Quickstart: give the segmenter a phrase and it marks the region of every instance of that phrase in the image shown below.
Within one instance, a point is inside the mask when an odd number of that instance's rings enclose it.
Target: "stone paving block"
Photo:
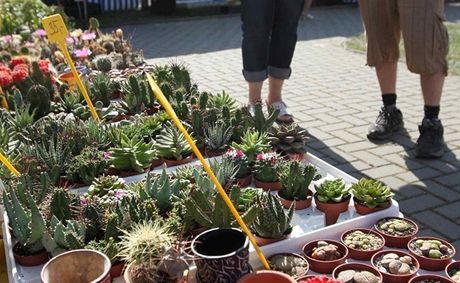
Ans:
[[[460,225],[457,224],[434,212],[430,211],[424,211],[411,215],[411,217],[424,224],[428,227],[450,239],[460,239]]]
[[[330,133],[337,137],[349,143],[357,142],[362,141],[362,138],[353,134],[352,134],[345,130],[337,130]]]
[[[360,141],[362,142],[353,143],[341,146],[338,148],[345,152],[350,153],[354,152],[359,151],[370,149],[377,147],[377,145],[372,143],[368,141]]]
[[[457,201],[443,206],[436,209],[435,210],[435,211],[444,216],[452,220],[453,221],[457,221],[455,220],[460,219],[460,201]]]
[[[460,253],[457,251],[460,251],[460,240],[458,240],[456,241],[452,243],[451,243],[455,248],[457,252],[455,256],[454,257],[455,260],[460,260]]]
[[[446,237],[442,235],[432,230],[433,229],[426,228],[420,229],[419,227],[419,230],[417,234],[417,236],[423,236],[428,237],[426,236],[432,237],[444,239]]]
[[[411,170],[418,169],[426,166],[416,159],[412,159],[412,158],[408,156],[406,152],[402,152],[402,153],[389,154],[384,156],[384,158],[392,163],[408,169]]]
[[[338,165],[337,168],[345,172],[346,173],[350,174],[353,172],[360,172],[366,169],[370,168],[369,165],[363,162],[358,160],[350,163],[346,163]]]
[[[427,193],[423,189],[423,187],[412,184],[407,184],[407,182],[393,176],[389,176],[379,179],[381,181],[392,188],[392,190],[398,193],[404,197],[407,198],[416,196]]]
[[[441,172],[433,169],[429,167],[421,167],[423,168],[416,169],[406,172],[397,175],[397,177],[410,183],[413,182],[420,180],[431,179],[442,174]]]
[[[372,178],[377,179],[388,176],[395,175],[404,171],[405,169],[402,168],[393,164],[389,164],[383,166],[366,170],[363,171],[363,175],[364,174]]]
[[[413,185],[419,186],[424,189],[431,194],[432,194],[448,202],[452,202],[458,200],[460,200],[460,192],[457,192],[431,180],[423,180],[425,181],[421,181],[413,183]]]
[[[366,163],[370,165],[370,167],[379,167],[391,163],[387,160],[381,157],[381,155],[375,155],[368,152],[370,151],[355,151],[357,152],[352,152],[351,154]]]
[[[441,205],[445,203],[444,201],[430,194],[426,193],[425,194],[414,197],[411,198],[400,202],[400,207],[403,212],[403,213],[407,213],[412,214],[416,212],[424,211]]]
[[[460,169],[455,166],[447,162],[441,160],[431,159],[419,159],[418,162],[440,171],[444,173],[453,173],[458,171]]]
[[[452,174],[450,174],[441,176],[435,179],[436,181],[449,187],[453,187],[459,185],[460,183],[460,171],[457,172]]]

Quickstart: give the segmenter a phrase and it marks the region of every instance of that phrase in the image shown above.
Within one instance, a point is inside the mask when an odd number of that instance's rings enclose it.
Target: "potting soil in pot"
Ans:
[[[368,271],[345,270],[344,270],[339,273],[337,279],[340,280],[345,283],[378,283],[380,278]]]

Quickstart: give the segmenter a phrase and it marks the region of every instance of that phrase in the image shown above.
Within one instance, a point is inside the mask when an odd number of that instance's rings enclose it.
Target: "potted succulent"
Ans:
[[[3,190],[3,204],[7,213],[9,221],[9,226],[11,227],[13,234],[17,241],[13,248],[14,257],[17,263],[24,266],[33,266],[42,264],[48,261],[49,257],[48,253],[44,248],[42,242],[43,235],[45,231],[45,221],[30,193],[21,190],[23,195],[26,199],[27,203],[22,203],[16,194],[16,190]]]
[[[385,239],[385,245],[389,247],[400,248],[406,248],[409,241],[414,238],[418,231],[418,225],[410,219],[397,217],[389,217],[378,220],[374,227],[377,232],[381,234]]]
[[[358,182],[353,184],[351,189],[354,196],[353,198],[355,207],[357,213],[363,215],[375,212],[384,209],[388,208],[391,204],[391,202],[393,195],[390,188],[379,181],[365,178],[361,178]]]
[[[291,222],[294,210],[295,203],[294,201],[286,214],[280,201],[268,192],[257,196],[256,201],[256,205],[259,209],[258,214],[250,229],[253,231],[256,242],[260,245],[265,245],[285,239],[292,231]]]
[[[42,282],[51,283],[58,282],[62,283],[83,282],[106,283],[111,283],[110,272],[111,263],[108,257],[99,251],[86,249],[78,249],[63,253],[51,259],[43,268],[41,272],[41,278]]]
[[[257,131],[247,130],[242,138],[240,143],[233,142],[231,146],[234,149],[242,151],[247,157],[249,165],[252,166],[256,159],[257,154],[267,152],[269,151],[271,147],[269,143],[267,133],[261,133]]]
[[[86,203],[96,203],[101,206],[107,208],[115,207],[124,197],[134,195],[133,191],[126,189],[124,180],[116,176],[110,175],[104,175],[95,179],[88,189],[88,192],[83,194],[81,198],[81,202]]]
[[[66,164],[66,172],[68,180],[75,184],[80,183],[86,184],[90,184],[95,178],[103,173],[106,167],[107,163],[106,159],[104,157],[104,153],[98,150],[96,147],[88,146],[83,149],[79,155],[73,157],[70,162]]]
[[[251,271],[249,263],[249,242],[248,238],[241,230],[234,228],[213,228],[202,233],[193,239],[191,248],[196,258],[194,260],[197,267],[196,277],[198,282],[217,282],[222,281],[224,277],[226,282],[234,282]],[[222,243],[226,243],[224,246]]]
[[[303,256],[293,253],[279,253],[271,256],[267,259],[271,270],[279,271],[289,275],[293,277],[294,279],[298,278],[307,274],[309,267],[307,260]]]
[[[334,180],[326,180],[319,185],[315,185],[316,192],[314,195],[316,207],[321,211],[325,213],[325,222],[326,226],[336,223],[340,213],[347,211],[349,203],[351,196],[349,192],[349,188],[346,187],[345,182],[341,179],[336,179]]]
[[[296,283],[296,280],[290,276],[284,273],[278,271],[268,270],[260,270],[255,272],[247,274],[238,280],[237,283],[258,283],[262,282],[267,283]]]
[[[277,194],[285,208],[289,208],[294,201],[296,202],[295,209],[298,210],[308,208],[311,204],[313,192],[308,188],[313,180],[318,180],[322,177],[317,172],[316,166],[311,165],[305,165],[300,161],[294,160],[284,163],[279,170],[279,176],[282,188]]]
[[[409,283],[456,283],[456,282],[450,279],[439,275],[431,274],[426,274],[422,275],[419,275],[414,277],[409,280]]]
[[[164,161],[168,167],[175,166],[191,162],[193,158],[192,153],[191,147],[182,133],[170,122],[168,122],[161,132],[159,136],[156,141],[155,147],[157,151],[158,156],[164,159]]]
[[[255,188],[248,187],[246,188],[240,189],[239,192],[237,204],[237,209],[239,212],[244,214],[249,209],[255,204],[257,196],[260,192],[261,191]]]
[[[405,252],[397,250],[384,250],[374,254],[371,259],[371,262],[374,267],[382,273],[383,279],[385,283],[393,283],[408,282],[411,278],[415,276],[419,269],[419,264],[417,260],[412,256]]]
[[[286,124],[273,127],[269,133],[269,139],[272,145],[276,151],[280,153],[288,156],[292,159],[303,160],[304,155],[306,151],[306,147],[307,137],[308,132],[297,124],[293,124],[287,125]]]
[[[460,260],[456,260],[458,261],[452,262],[446,266],[445,272],[447,276],[448,277],[455,282],[460,282]]]
[[[349,251],[349,256],[354,259],[361,260],[369,260],[375,252],[383,250],[385,243],[384,237],[374,231],[367,229],[359,228],[361,229],[354,229],[344,232],[341,237],[341,241],[346,245]]]
[[[277,171],[278,171],[279,163],[278,155],[275,153],[259,153],[256,157],[254,168],[254,175],[255,183],[256,187],[261,188],[265,190],[281,190],[281,183],[280,183]]]
[[[383,278],[380,272],[371,266],[366,264],[358,263],[346,263],[341,265],[340,265],[333,270],[332,274],[334,279],[341,281],[339,282],[360,283],[364,282],[371,283],[383,283]]]
[[[455,255],[455,248],[451,244],[444,240],[432,237],[417,237],[411,240],[410,240],[407,246],[408,249],[411,253],[418,261],[421,268],[432,271],[437,271],[444,270],[448,264],[452,261],[452,259]]]
[[[110,277],[113,279],[120,276],[126,264],[119,258],[120,247],[118,243],[116,243],[113,237],[108,238],[110,239],[105,240],[103,239],[99,241],[94,241],[89,242],[86,246],[87,249],[95,250],[100,252],[106,255],[109,259],[111,263],[110,273]]]
[[[347,247],[339,242],[331,240],[322,240],[318,241],[312,241],[303,246],[303,251],[307,259],[310,266],[310,269],[318,273],[326,274],[330,274],[335,268],[341,264],[345,263],[345,261],[348,256],[348,251]]]
[[[208,126],[205,130],[205,138],[206,152],[208,157],[212,157],[224,154],[226,152],[228,145],[233,133],[233,128],[225,124],[222,120],[218,120],[216,123],[208,125]]]
[[[252,182],[252,176],[250,168],[248,159],[245,153],[241,150],[229,149],[222,158],[227,159],[232,161],[232,162],[238,169],[235,175],[236,181],[237,184],[241,187],[245,187],[249,186]]]
[[[297,282],[300,283],[343,283],[342,281],[327,277],[328,276],[322,275],[307,275],[306,276],[302,276],[302,277],[297,279]]]

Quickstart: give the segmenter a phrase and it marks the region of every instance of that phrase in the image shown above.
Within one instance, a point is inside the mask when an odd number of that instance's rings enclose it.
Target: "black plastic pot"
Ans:
[[[206,231],[197,236],[192,242],[192,250],[195,256],[195,263],[197,267],[197,281],[204,283],[225,282],[235,282],[244,275],[250,272],[249,257],[249,241],[247,236],[239,230],[234,228],[230,229],[226,229],[215,228]]]

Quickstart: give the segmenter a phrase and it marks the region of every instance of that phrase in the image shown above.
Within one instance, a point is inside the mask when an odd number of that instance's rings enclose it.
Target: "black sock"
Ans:
[[[424,108],[424,112],[425,118],[430,119],[438,119],[439,114],[440,110],[440,106],[431,106],[425,105]]]
[[[382,94],[382,100],[385,107],[390,106],[395,106],[396,104],[397,95],[394,93],[389,93],[387,94]]]

